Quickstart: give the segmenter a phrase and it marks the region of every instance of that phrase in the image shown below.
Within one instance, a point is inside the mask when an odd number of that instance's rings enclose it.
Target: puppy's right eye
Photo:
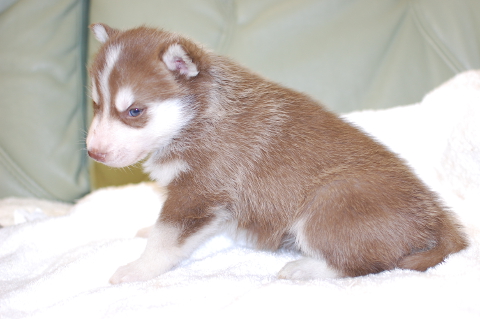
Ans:
[[[133,108],[129,110],[129,115],[133,117],[137,117],[143,113],[143,110],[138,108]]]

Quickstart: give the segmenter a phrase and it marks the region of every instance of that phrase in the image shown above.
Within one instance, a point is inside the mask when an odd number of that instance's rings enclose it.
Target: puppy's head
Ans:
[[[103,43],[90,68],[91,86],[91,96],[93,101],[94,115],[87,137],[87,150],[91,158],[113,167],[122,167],[131,165],[143,159],[151,153],[167,146],[172,140],[188,123],[194,115],[194,110],[187,104],[188,82],[197,79],[202,66],[202,50],[189,40],[171,33],[143,27],[125,31],[116,30],[103,24],[94,24],[90,27],[98,41]]]

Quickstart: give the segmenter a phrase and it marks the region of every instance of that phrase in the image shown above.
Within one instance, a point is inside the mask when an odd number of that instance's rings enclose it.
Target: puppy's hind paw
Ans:
[[[324,260],[309,258],[305,258],[298,260],[287,263],[279,272],[276,276],[281,279],[296,280],[307,280],[325,278],[338,278],[339,274],[334,270],[328,266]]]

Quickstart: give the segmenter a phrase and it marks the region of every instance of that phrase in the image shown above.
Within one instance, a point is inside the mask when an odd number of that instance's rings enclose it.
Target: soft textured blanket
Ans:
[[[367,111],[346,115],[347,119],[357,124],[405,158],[426,183],[441,194],[446,203],[451,206],[464,225],[470,241],[469,248],[448,258],[445,262],[425,272],[398,270],[356,278],[317,280],[302,282],[276,279],[276,274],[285,263],[298,257],[294,253],[256,251],[235,243],[223,235],[214,237],[173,270],[153,280],[112,286],[107,282],[117,267],[135,259],[142,253],[147,239],[135,237],[137,230],[154,223],[165,195],[151,183],[98,190],[73,205],[27,199],[5,199],[0,201],[0,224],[7,225],[0,230],[0,318],[180,318],[191,316],[232,318],[249,316],[270,318],[296,316],[331,318],[363,317],[378,318],[480,318],[480,72],[470,71],[459,75],[429,94],[419,104],[380,111]]]

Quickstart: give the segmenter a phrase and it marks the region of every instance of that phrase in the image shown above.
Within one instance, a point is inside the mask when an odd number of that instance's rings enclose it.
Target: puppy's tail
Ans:
[[[434,246],[424,250],[412,252],[412,253],[402,258],[398,263],[399,268],[416,270],[419,271],[424,271],[444,261],[447,256],[466,248],[469,245],[463,233],[457,225],[448,226],[444,225],[436,238],[437,238],[436,243]]]

